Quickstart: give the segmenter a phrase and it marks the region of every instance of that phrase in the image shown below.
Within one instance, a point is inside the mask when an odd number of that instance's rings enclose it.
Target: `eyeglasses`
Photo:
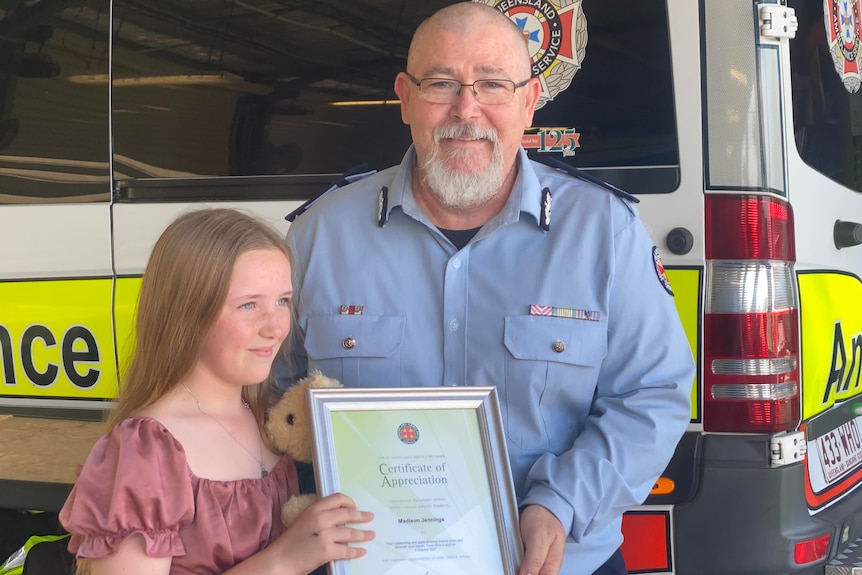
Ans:
[[[518,83],[504,79],[488,79],[478,80],[470,84],[463,83],[450,78],[424,78],[420,80],[405,71],[407,76],[419,89],[421,95],[427,102],[442,104],[450,104],[455,102],[461,94],[462,87],[471,87],[474,96],[479,103],[489,105],[505,104],[511,101],[516,89],[527,85],[531,78]]]

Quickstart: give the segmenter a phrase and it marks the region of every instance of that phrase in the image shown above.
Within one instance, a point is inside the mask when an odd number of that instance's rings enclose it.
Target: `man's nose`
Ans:
[[[462,84],[461,88],[454,103],[452,105],[452,112],[453,116],[462,119],[470,118],[478,116],[481,106],[477,98],[474,85],[472,84]]]

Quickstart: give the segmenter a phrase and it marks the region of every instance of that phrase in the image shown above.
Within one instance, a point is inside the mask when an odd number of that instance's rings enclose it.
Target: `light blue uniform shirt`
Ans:
[[[430,222],[414,198],[410,183],[415,154],[411,147],[401,164],[320,197],[289,229],[288,240],[294,254],[295,299],[309,368],[318,370],[350,387],[427,386],[497,386],[519,507],[537,503],[552,511],[569,534],[562,574],[590,575],[621,545],[621,513],[644,500],[670,458],[690,418],[690,394],[694,373],[693,359],[671,296],[658,278],[652,243],[631,205],[606,190],[531,161],[520,151],[518,176],[505,207],[460,251]],[[542,229],[542,189],[547,187],[552,195],[548,232]],[[362,315],[340,314],[340,306],[362,306]],[[294,377],[282,363],[277,369],[282,383]],[[379,208],[385,203],[385,225],[379,226]],[[386,202],[381,202],[382,188],[387,187]],[[342,345],[350,337],[354,347]]]

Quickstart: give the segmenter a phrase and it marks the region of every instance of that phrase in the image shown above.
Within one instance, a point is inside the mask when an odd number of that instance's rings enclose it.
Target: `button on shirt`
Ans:
[[[414,199],[410,183],[415,154],[411,147],[401,164],[323,196],[289,227],[288,239],[293,251],[297,320],[305,335],[304,348],[309,370],[316,369],[350,387],[495,385],[498,390],[518,505],[540,504],[555,514],[569,534],[562,574],[589,575],[619,547],[621,513],[643,501],[670,458],[690,418],[689,396],[694,374],[691,353],[673,303],[657,277],[652,255],[653,245],[632,206],[602,188],[530,161],[521,149],[518,176],[506,206],[460,251],[431,223]],[[549,231],[540,229],[542,190],[547,187],[553,196]],[[379,196],[384,185],[388,190],[387,215],[378,218]],[[363,315],[339,315],[341,305],[363,305]],[[280,381],[295,378],[283,364],[276,367]]]

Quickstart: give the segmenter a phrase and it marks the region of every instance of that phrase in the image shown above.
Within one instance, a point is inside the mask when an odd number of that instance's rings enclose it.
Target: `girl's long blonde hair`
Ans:
[[[292,262],[291,254],[284,238],[269,225],[252,216],[233,209],[204,209],[182,214],[168,226],[156,242],[144,272],[137,309],[134,350],[128,367],[122,375],[117,406],[108,417],[109,428],[158,401],[189,375],[197,362],[203,346],[225,302],[235,262],[245,252],[262,249],[278,249]],[[264,428],[264,420],[272,386],[268,380],[243,389],[243,395],[256,419],[263,438],[269,444]]]

